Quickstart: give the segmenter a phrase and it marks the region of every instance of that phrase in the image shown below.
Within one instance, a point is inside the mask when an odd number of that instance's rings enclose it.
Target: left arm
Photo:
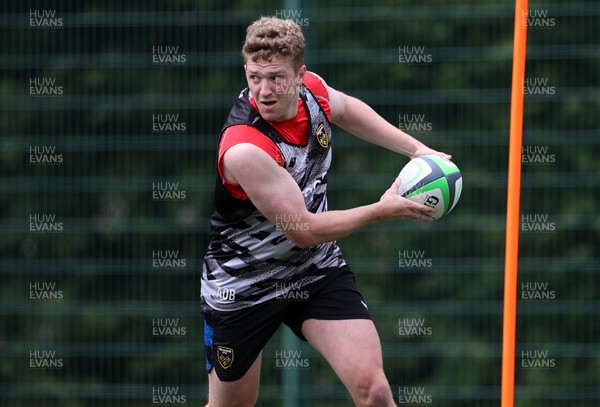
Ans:
[[[431,149],[416,139],[402,131],[385,120],[368,105],[356,98],[347,95],[326,85],[329,96],[332,121],[345,130],[359,138],[398,153],[404,154],[411,159],[421,155],[430,154],[437,155],[447,159],[451,159],[450,155]]]

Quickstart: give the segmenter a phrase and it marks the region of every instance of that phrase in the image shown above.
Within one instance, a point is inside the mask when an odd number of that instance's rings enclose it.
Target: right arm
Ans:
[[[378,202],[345,210],[335,210],[318,213],[307,211],[302,194],[296,182],[286,170],[280,166],[263,149],[248,143],[241,143],[230,147],[223,156],[222,161],[225,178],[229,181],[239,184],[257,209],[269,220],[280,227],[287,237],[297,246],[303,248],[339,239],[346,236],[367,225],[386,220],[420,220],[427,221],[432,219],[426,214],[434,209],[401,197],[397,192],[399,185],[399,179],[384,193]],[[297,227],[297,223],[302,223],[302,227]]]

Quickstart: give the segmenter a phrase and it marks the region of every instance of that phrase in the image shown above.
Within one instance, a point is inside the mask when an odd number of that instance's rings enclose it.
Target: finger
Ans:
[[[438,156],[441,158],[451,161],[452,157],[452,155],[448,154],[447,153],[434,150],[432,150],[429,154],[433,155]]]
[[[430,221],[434,220],[433,219],[429,214],[421,212],[422,211],[413,210],[416,216],[415,215],[415,220]]]
[[[413,201],[409,199],[408,200],[409,202],[408,207],[412,210],[420,212],[425,213],[433,212],[435,209],[429,206],[424,205]]]
[[[400,187],[401,183],[401,180],[399,176],[398,176],[393,183],[390,188],[391,189],[397,192]]]
[[[437,155],[440,157],[449,161],[451,161],[452,157],[452,156],[446,153],[442,152],[437,152]]]

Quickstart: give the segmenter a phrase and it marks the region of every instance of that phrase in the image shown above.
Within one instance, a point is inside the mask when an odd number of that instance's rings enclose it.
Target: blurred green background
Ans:
[[[464,192],[453,214],[434,223],[390,222],[369,227],[339,242],[374,316],[382,341],[385,369],[399,405],[498,406],[500,394],[504,236],[514,3],[510,1],[273,1],[263,0],[227,1],[8,1],[3,1],[0,22],[0,192],[0,322],[0,405],[5,406],[97,406],[204,405],[207,392],[199,298],[200,272],[209,229],[218,134],[232,103],[245,85],[240,54],[247,24],[264,14],[296,18],[307,38],[306,64],[333,87],[364,100],[390,122],[437,149],[451,154],[463,173]],[[600,401],[600,334],[598,325],[600,276],[599,54],[598,1],[530,2],[527,61],[522,189],[516,382],[516,406],[597,406]],[[265,349],[259,406],[348,406],[352,401],[325,361],[283,327]],[[330,173],[330,208],[342,209],[376,201],[408,159],[365,143],[335,127],[333,168]]]

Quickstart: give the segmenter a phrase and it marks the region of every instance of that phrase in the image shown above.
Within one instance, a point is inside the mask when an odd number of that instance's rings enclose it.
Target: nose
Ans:
[[[273,92],[270,81],[264,80],[260,82],[259,89],[259,93],[263,96],[268,96],[272,94]]]

